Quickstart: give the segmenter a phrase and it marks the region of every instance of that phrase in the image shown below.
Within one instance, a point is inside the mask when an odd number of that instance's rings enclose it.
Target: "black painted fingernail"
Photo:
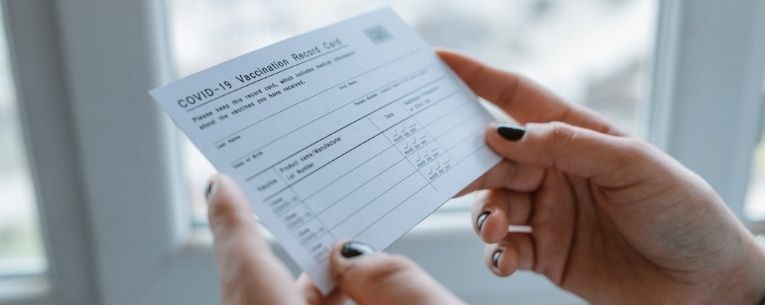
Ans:
[[[485,211],[478,215],[478,216],[476,220],[477,227],[477,231],[480,233],[482,231],[482,227],[485,221],[491,213],[491,211]]]
[[[341,255],[346,258],[352,258],[357,256],[369,254],[375,251],[369,246],[363,243],[351,241],[344,243],[341,249]]]
[[[497,132],[504,138],[511,141],[517,141],[524,137],[525,131],[526,131],[524,127],[510,124],[504,124],[497,127]]]
[[[495,268],[499,268],[498,265],[500,259],[503,252],[502,249],[496,249],[492,255],[492,263]]]
[[[205,190],[205,197],[208,202],[209,202],[211,195],[213,191],[214,186],[214,182],[213,181],[209,181],[207,186]]]

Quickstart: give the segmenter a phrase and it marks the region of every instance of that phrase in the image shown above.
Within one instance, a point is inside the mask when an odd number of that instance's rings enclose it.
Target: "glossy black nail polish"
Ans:
[[[214,186],[212,181],[210,181],[207,186],[205,190],[205,197],[208,202],[209,200]]]
[[[340,253],[343,257],[348,258],[356,257],[357,256],[369,254],[375,251],[369,246],[363,243],[351,241],[344,243]]]
[[[525,132],[525,128],[520,126],[508,124],[504,124],[497,127],[497,132],[504,138],[511,141],[517,141],[523,138]]]
[[[499,268],[498,265],[500,259],[503,252],[502,249],[496,249],[492,255],[492,263],[495,268]]]
[[[491,213],[490,211],[485,211],[478,215],[478,216],[476,219],[477,230],[479,233],[482,232],[482,227],[485,221]]]

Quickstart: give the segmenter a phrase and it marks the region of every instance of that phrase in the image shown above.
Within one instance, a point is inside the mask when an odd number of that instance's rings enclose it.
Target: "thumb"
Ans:
[[[209,221],[214,240],[214,250],[218,264],[223,304],[297,304],[302,301],[291,290],[293,283],[292,277],[288,270],[272,253],[266,241],[261,235],[257,224],[254,220],[250,207],[245,195],[232,179],[226,176],[216,175],[211,180],[207,190],[206,195],[209,205]]]
[[[560,122],[549,122],[545,123],[529,123],[524,127],[511,124],[492,123],[486,133],[487,144],[500,155],[518,163],[554,169],[577,176],[590,179],[597,184],[606,187],[617,187],[633,183],[640,177],[639,170],[650,159],[652,147],[642,142],[631,138],[609,135]]]
[[[412,261],[403,257],[381,253],[374,253],[370,247],[362,243],[356,242],[346,242],[335,247],[331,255],[331,271],[334,279],[339,288],[359,305],[420,304],[436,304],[455,305],[464,303],[434,280]]]

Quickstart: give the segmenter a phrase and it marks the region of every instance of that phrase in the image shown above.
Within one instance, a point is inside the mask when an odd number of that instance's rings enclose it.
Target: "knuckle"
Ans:
[[[554,121],[546,124],[546,128],[543,133],[543,141],[546,142],[546,150],[548,154],[545,166],[547,167],[556,168],[556,160],[558,160],[558,154],[564,152],[566,148],[570,146],[576,136],[576,131],[569,124],[558,121]]]
[[[647,143],[643,141],[637,139],[631,138],[625,138],[624,140],[627,151],[632,154],[637,155],[647,155],[652,151],[652,147]]]
[[[574,135],[574,131],[571,126],[563,122],[555,121],[549,123],[548,135],[548,139],[557,145],[561,145],[570,142]]]
[[[390,255],[388,266],[389,264],[390,271],[395,272],[415,267],[415,263],[409,259],[403,256],[397,255],[392,255],[391,257]]]
[[[384,263],[375,266],[370,270],[370,274],[374,274],[378,277],[382,277],[383,278],[391,276],[406,270],[413,267],[414,263],[408,259],[402,256],[397,255],[393,255],[388,257]]]

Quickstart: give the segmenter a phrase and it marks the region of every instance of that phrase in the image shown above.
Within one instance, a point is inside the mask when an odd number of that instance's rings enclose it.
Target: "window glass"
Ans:
[[[390,5],[432,45],[451,48],[466,52],[496,66],[525,74],[570,101],[596,109],[628,131],[637,131],[640,123],[636,121],[637,108],[646,95],[645,85],[648,81],[647,66],[651,57],[657,2],[644,0],[593,0],[563,1],[559,0],[485,1],[432,0],[420,1],[367,1],[333,0],[329,1],[169,0],[174,60],[180,77],[289,37],[384,5]],[[205,207],[201,194],[206,180],[213,171],[212,167],[189,142],[185,140],[183,150],[197,215],[204,215]]]
[[[29,170],[18,114],[17,103],[8,55],[3,18],[0,11],[0,194],[2,194],[0,204],[0,277],[19,274],[41,272],[45,266],[45,259],[43,253],[33,185]]]
[[[748,189],[747,200],[745,204],[745,213],[751,220],[765,220],[765,136],[763,136],[755,150],[753,155],[751,180]],[[765,125],[761,134],[765,135]]]

